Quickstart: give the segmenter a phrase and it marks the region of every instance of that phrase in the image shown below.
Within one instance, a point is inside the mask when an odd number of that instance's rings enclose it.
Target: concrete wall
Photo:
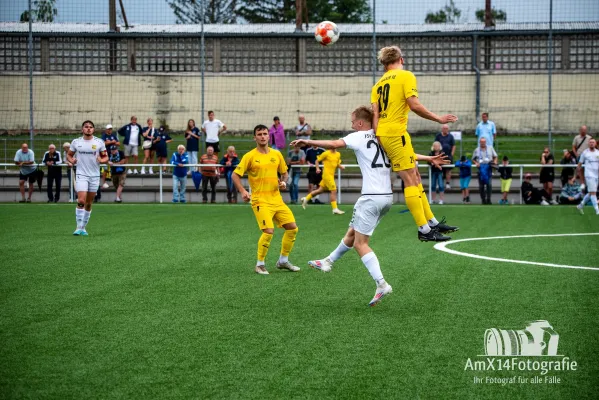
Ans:
[[[35,125],[37,129],[78,129],[82,120],[91,119],[99,126],[109,123],[119,126],[127,123],[131,115],[137,115],[142,122],[149,116],[167,123],[171,129],[181,130],[185,128],[187,119],[194,118],[199,124],[201,101],[201,80],[198,75],[169,74],[160,75],[76,75],[43,74],[34,77]],[[369,103],[372,78],[364,76],[340,75],[328,76],[274,75],[257,74],[252,76],[226,75],[206,76],[205,109],[213,109],[231,130],[248,130],[258,123],[271,124],[273,115],[278,115],[286,127],[292,127],[297,121],[298,112],[306,113],[308,120],[316,130],[350,130],[349,113],[356,105]],[[544,74],[490,74],[481,76],[481,111],[489,111],[498,128],[512,132],[547,132],[548,115],[547,92],[548,77]],[[553,130],[558,131],[575,131],[582,123],[597,127],[599,104],[599,74],[555,74],[553,78]],[[455,113],[461,120],[451,128],[461,130],[474,129],[476,124],[475,107],[475,77],[469,74],[455,75],[418,75],[421,102],[436,113]],[[3,94],[0,98],[0,129],[27,129],[29,121],[29,94],[28,77],[20,75],[1,75],[0,80]],[[409,128],[412,132],[437,129],[437,125],[411,114]]]

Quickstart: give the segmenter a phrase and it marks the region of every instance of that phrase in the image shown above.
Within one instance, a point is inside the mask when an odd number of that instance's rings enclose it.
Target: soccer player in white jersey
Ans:
[[[94,136],[94,123],[88,120],[83,122],[82,127],[83,136],[72,141],[67,156],[67,161],[76,167],[76,182],[75,186],[77,194],[77,203],[76,214],[77,228],[73,234],[76,235],[87,236],[86,226],[89,221],[92,207],[92,203],[98,189],[100,180],[100,164],[108,162],[108,157],[104,141]]]
[[[383,297],[392,292],[392,287],[384,279],[377,256],[369,246],[369,239],[383,216],[388,212],[392,205],[393,199],[391,180],[391,166],[387,157],[379,144],[372,126],[373,113],[370,107],[360,106],[353,111],[351,115],[352,128],[357,131],[337,140],[297,140],[292,142],[290,146],[317,146],[325,148],[341,148],[346,147],[355,151],[363,178],[362,195],[355,204],[352,218],[347,232],[338,246],[326,259],[309,261],[311,267],[327,272],[331,271],[332,264],[350,249],[355,248],[377,286],[375,295],[368,305],[373,306],[380,302]],[[444,154],[432,157],[417,155],[417,160],[430,161],[435,165],[440,165],[450,163]]]
[[[597,192],[599,180],[599,149],[597,149],[597,143],[595,139],[590,139],[588,143],[589,147],[583,151],[579,159],[578,168],[580,170],[584,164],[584,178],[587,190],[587,192],[582,201],[577,207],[580,213],[584,214],[583,208],[587,201],[590,199],[597,215],[599,215],[599,208],[597,198]]]

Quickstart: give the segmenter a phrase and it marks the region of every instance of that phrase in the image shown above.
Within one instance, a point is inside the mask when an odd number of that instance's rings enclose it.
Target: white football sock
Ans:
[[[339,259],[347,252],[353,248],[351,247],[346,246],[343,240],[341,240],[341,241],[337,248],[331,253],[330,254],[328,258],[333,262],[337,261]]]
[[[85,210],[84,209],[76,208],[76,215],[77,229],[82,229],[83,223],[83,219]]]
[[[599,210],[598,204],[597,197],[596,195],[591,195],[591,202],[593,206],[596,211]]]
[[[427,224],[423,225],[418,228],[418,231],[424,234],[426,234],[430,232],[431,231],[431,227]]]
[[[377,282],[383,279],[383,276],[377,256],[374,252],[370,252],[363,256],[361,259],[365,266],[368,270],[372,278]]]
[[[82,229],[86,229],[85,228],[89,221],[91,213],[91,211],[82,210],[84,211],[84,213],[82,223]]]
[[[288,256],[280,255],[279,262],[280,263],[282,264],[288,262]]]
[[[434,216],[433,218],[428,221],[428,225],[431,227],[437,226],[439,223]]]
[[[256,265],[259,266],[265,266],[265,261],[263,260],[258,260]]]
[[[590,193],[587,193],[584,197],[581,202],[581,206],[584,206],[586,204],[590,197]]]

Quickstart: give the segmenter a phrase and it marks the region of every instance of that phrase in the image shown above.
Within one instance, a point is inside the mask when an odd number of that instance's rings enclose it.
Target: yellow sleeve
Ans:
[[[411,72],[408,71],[406,75],[406,80],[404,84],[404,94],[406,99],[407,99],[414,96],[418,97],[417,83],[415,75]]]
[[[285,159],[284,159],[282,154],[279,151],[278,154],[279,162],[278,171],[281,175],[282,174],[286,173],[288,170]]]
[[[317,161],[321,163],[325,160],[326,160],[329,153],[328,151],[325,151],[317,157]]]
[[[251,158],[247,152],[242,158],[240,162],[234,171],[234,173],[238,174],[239,176],[243,177],[246,172],[251,164]]]
[[[376,103],[378,102],[377,89],[376,91],[377,87],[375,84],[372,88],[371,93],[371,98],[370,102],[371,104]]]
[[[339,152],[339,157],[338,159],[337,166],[340,166],[342,164],[341,159],[341,155]]]

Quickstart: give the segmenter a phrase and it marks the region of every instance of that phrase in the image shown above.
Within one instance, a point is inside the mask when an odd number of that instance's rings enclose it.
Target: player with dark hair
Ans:
[[[268,128],[263,125],[257,125],[254,129],[254,139],[257,143],[256,148],[245,154],[232,175],[232,179],[244,202],[250,202],[257,221],[262,234],[258,242],[257,261],[255,272],[262,275],[268,275],[269,273],[265,266],[265,260],[274,232],[274,222],[285,230],[283,237],[280,258],[276,264],[277,268],[297,272],[300,268],[290,263],[288,257],[293,247],[298,230],[293,214],[289,208],[284,202],[279,189],[285,189],[288,176],[287,168],[285,160],[279,151],[269,148],[269,135]],[[247,192],[241,182],[241,177],[247,173],[251,194]]]
[[[67,156],[67,161],[76,167],[76,179],[77,203],[76,214],[77,228],[73,234],[79,236],[87,236],[86,226],[90,218],[93,200],[98,190],[100,179],[100,164],[108,162],[108,157],[104,141],[94,136],[94,125],[92,121],[87,120],[82,123],[82,130],[83,136],[72,141]]]
[[[407,206],[418,227],[418,238],[422,241],[445,241],[451,239],[442,234],[458,230],[458,228],[446,225],[435,218],[422,185],[416,164],[416,158],[409,133],[407,132],[408,116],[410,110],[423,118],[443,124],[457,121],[457,116],[449,114],[440,116],[430,111],[419,102],[416,78],[413,73],[404,69],[404,60],[400,48],[396,46],[390,46],[380,50],[378,57],[386,72],[373,87],[371,93],[371,102],[374,114],[373,125],[377,137],[388,156],[391,162],[392,171],[398,172],[405,185],[404,193]]]

